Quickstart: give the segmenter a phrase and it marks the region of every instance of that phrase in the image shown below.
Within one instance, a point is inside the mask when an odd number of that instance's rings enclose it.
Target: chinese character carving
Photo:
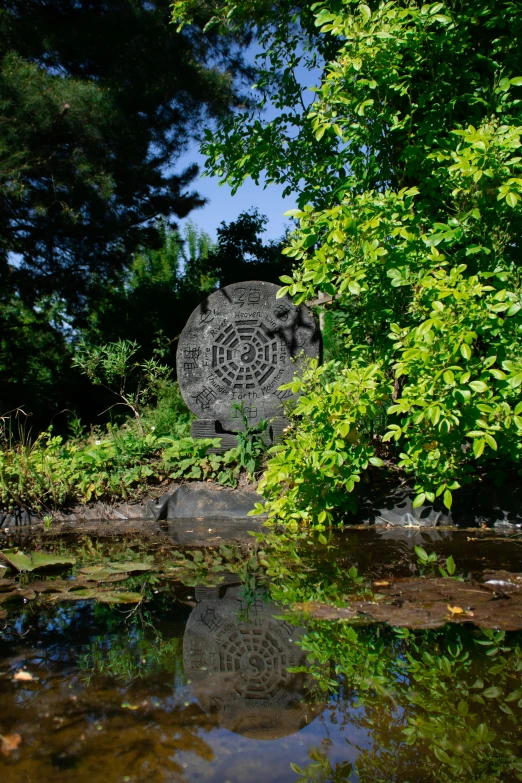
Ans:
[[[288,320],[289,315],[291,311],[289,307],[284,304],[279,304],[274,311],[275,316],[280,320],[284,322]]]
[[[254,419],[257,415],[257,407],[253,406],[244,406],[242,410],[243,415],[250,419]],[[232,413],[232,418],[237,419],[241,417],[241,413],[238,409],[234,409]]]
[[[212,631],[217,631],[221,626],[223,621],[219,616],[214,609],[209,607],[201,617],[202,623],[208,627]]]
[[[204,410],[209,409],[211,404],[217,399],[217,395],[215,391],[210,387],[204,386],[198,394],[192,396],[196,403]]]

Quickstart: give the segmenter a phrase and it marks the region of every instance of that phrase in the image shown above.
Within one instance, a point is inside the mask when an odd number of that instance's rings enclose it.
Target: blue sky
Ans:
[[[213,239],[217,239],[216,230],[222,221],[229,222],[237,218],[240,213],[254,207],[269,218],[263,240],[279,239],[291,223],[288,217],[283,217],[283,212],[296,208],[295,195],[282,198],[283,186],[271,184],[264,189],[262,185],[257,186],[249,176],[233,197],[229,185],[219,186],[219,177],[202,177],[192,185],[200,194],[208,199],[208,203],[202,208],[192,212],[188,218],[209,234]],[[191,163],[197,163],[203,173],[205,158],[199,151],[199,144],[195,143],[177,162],[176,171],[180,171]],[[311,71],[300,65],[294,72],[298,80],[305,88],[320,82],[321,68]],[[247,60],[254,64],[256,55],[260,53],[259,47],[254,43],[245,55]],[[278,112],[269,102],[263,114],[264,119],[271,120]],[[312,93],[305,93],[305,100],[312,101]],[[178,220],[180,229],[187,220]]]
[[[203,207],[190,213],[188,218],[205,231],[215,240],[217,237],[216,230],[222,221],[229,222],[236,219],[241,212],[257,207],[261,213],[269,217],[263,240],[278,239],[284,234],[285,226],[290,225],[290,219],[282,216],[285,211],[295,208],[296,202],[293,196],[282,198],[283,186],[269,184],[265,190],[261,185],[257,186],[251,178],[247,179],[234,195],[231,194],[231,188],[227,185],[220,186],[218,182],[219,178],[202,176],[192,184],[194,189],[208,199],[208,203]],[[191,163],[197,163],[203,172],[205,158],[199,151],[199,146],[195,145],[176,163],[176,170],[180,171]],[[181,229],[187,220],[177,220]]]

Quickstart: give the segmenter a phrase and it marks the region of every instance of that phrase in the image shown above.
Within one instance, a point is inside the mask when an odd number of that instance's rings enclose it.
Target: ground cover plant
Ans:
[[[163,491],[172,480],[195,479],[213,479],[226,486],[236,486],[242,467],[239,450],[235,449],[223,454],[206,454],[210,447],[219,445],[219,439],[194,439],[188,435],[157,435],[153,424],[143,434],[130,426],[109,426],[105,429],[66,439],[53,433],[51,428],[41,433],[34,442],[11,440],[5,429],[0,430],[0,509],[4,512],[14,512],[24,509],[46,515],[79,503],[101,500],[111,503],[126,501],[136,501],[148,495]]]
[[[102,500],[110,503],[140,499],[153,492],[161,492],[174,480],[214,480],[225,486],[236,487],[243,472],[247,482],[254,483],[261,470],[267,449],[263,436],[267,426],[266,420],[253,428],[249,426],[242,404],[235,404],[244,426],[244,431],[239,433],[237,446],[223,453],[212,453],[220,444],[220,438],[193,439],[190,435],[190,422],[193,417],[182,398],[178,384],[171,379],[171,369],[160,361],[161,350],[154,351],[152,359],[138,361],[140,347],[135,341],[121,340],[97,346],[79,342],[73,361],[94,385],[102,386],[109,394],[109,412],[115,412],[115,420],[104,426],[84,427],[79,419],[72,419],[69,438],[54,433],[52,426],[32,438],[28,426],[28,417],[20,410],[0,418],[0,511],[15,513],[23,509],[46,514],[81,503]]]
[[[520,467],[522,438],[522,313],[519,251],[522,211],[521,141],[522,123],[522,53],[517,45],[522,29],[522,7],[511,0],[453,0],[431,3],[409,0],[258,4],[219,2],[205,9],[191,0],[174,3],[174,21],[235,37],[253,24],[260,41],[259,70],[251,106],[223,120],[204,142],[208,170],[237,189],[246,176],[282,184],[297,196],[299,208],[291,213],[299,223],[284,252],[295,262],[293,274],[282,277],[282,294],[289,292],[297,303],[317,299],[318,291],[332,296],[329,318],[343,344],[340,360],[313,367],[291,387],[301,394],[286,441],[275,450],[261,487],[271,519],[324,525],[356,507],[352,492],[369,466],[392,465],[411,476],[417,505],[439,501],[450,509],[455,491],[484,472],[501,480]],[[271,103],[277,110],[273,119],[263,120],[259,110]],[[308,83],[297,81],[304,68],[310,72]]]

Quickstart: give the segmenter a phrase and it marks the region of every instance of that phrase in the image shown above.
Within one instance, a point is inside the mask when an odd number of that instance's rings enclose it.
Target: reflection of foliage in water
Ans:
[[[154,671],[167,671],[182,676],[182,643],[180,639],[172,639],[168,641],[158,640],[153,641],[143,639],[137,640],[129,644],[127,640],[97,637],[91,644],[89,651],[79,660],[78,665],[81,670],[128,680],[150,674]]]
[[[139,627],[134,627],[127,636],[97,636],[91,642],[87,650],[78,660],[78,668],[91,676],[95,673],[128,681],[163,671],[175,675],[176,680],[183,681],[182,638],[173,638],[165,641],[158,632],[148,638]]]
[[[310,752],[310,763],[304,768],[292,765],[299,781],[327,783],[406,783],[511,783],[522,779],[520,726],[522,715],[522,656],[520,635],[452,626],[428,631],[396,630],[360,618],[357,625],[307,618],[308,634],[298,642],[309,655],[309,665],[322,701],[330,699],[331,720],[324,727],[337,722],[348,742],[347,761],[339,760],[339,744],[330,753],[327,744]],[[163,543],[152,556],[139,542],[125,540],[116,546],[85,539],[76,553],[75,573],[80,574],[84,564],[149,563],[153,571],[132,576],[117,584],[140,592],[145,600],[137,609],[123,610],[101,604],[81,608],[59,607],[53,610],[51,633],[69,633],[71,625],[84,630],[80,667],[85,675],[114,677],[130,687],[141,677],[144,690],[151,684],[144,678],[168,671],[177,683],[184,683],[181,638],[183,619],[175,631],[172,627],[172,601],[193,598],[180,589],[179,581],[186,586],[218,586],[233,575],[241,583],[247,609],[242,621],[247,622],[249,605],[260,593],[285,605],[318,601],[330,605],[348,605],[355,596],[373,599],[371,582],[356,571],[349,549],[338,550],[335,537],[304,531],[291,535],[279,532],[257,537],[251,549],[223,546],[214,550],[179,553]],[[368,738],[358,748],[353,742],[352,726]],[[37,607],[28,604],[21,613],[29,618],[37,615]],[[92,636],[86,619],[92,616],[97,634]],[[288,621],[301,625],[303,617],[288,615]],[[197,716],[213,725],[215,716]],[[17,577],[30,583],[33,577]]]
[[[150,587],[147,583],[148,599],[154,599],[148,608],[142,604],[130,610],[116,610],[108,605],[97,605],[92,606],[93,618],[99,631],[95,636],[91,636],[83,646],[83,650],[78,659],[78,668],[85,673],[87,679],[96,674],[104,676],[115,677],[126,682],[164,672],[173,674],[176,682],[180,684],[185,682],[182,654],[182,627],[172,637],[172,629],[166,637],[162,629],[167,618],[167,626],[174,596],[170,589],[155,590],[153,595]],[[147,575],[129,579],[137,582],[145,579]]]
[[[501,783],[522,780],[522,744],[518,728],[522,718],[522,651],[520,634],[452,626],[424,631],[399,630],[373,623],[356,627],[345,622],[327,622],[311,619],[308,623],[308,634],[297,642],[308,654],[308,665],[298,671],[311,671],[319,693],[336,694],[337,719],[367,731],[370,742],[361,749],[354,746],[357,756],[355,768],[348,762],[331,761],[325,748],[310,751],[310,764],[304,769],[291,765],[303,783],[321,782],[336,783],[357,779],[362,783],[446,782]],[[309,531],[257,537],[265,547],[261,561],[267,572],[271,597],[284,604],[319,601],[336,606],[372,591],[353,566],[343,570],[331,556],[333,546],[331,538],[311,536]],[[440,572],[450,578],[456,567],[451,557],[447,571]],[[302,622],[302,618],[288,616],[292,622]]]
[[[492,783],[522,780],[522,765],[519,727],[522,716],[522,652],[519,637],[510,638],[503,632],[458,630],[451,626],[433,631],[393,630],[374,625],[357,629],[342,623],[319,623],[315,621],[300,644],[308,653],[312,673],[321,691],[331,692],[339,687],[346,721],[368,732],[369,743],[357,751],[356,772],[360,783],[390,783],[394,781],[423,781]],[[347,781],[353,778],[351,765],[331,765],[326,752],[315,752],[309,766],[302,770],[293,765],[301,781]]]

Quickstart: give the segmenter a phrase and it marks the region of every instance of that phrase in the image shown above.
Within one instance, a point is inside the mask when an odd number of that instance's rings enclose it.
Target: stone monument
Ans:
[[[309,724],[324,709],[324,705],[310,704],[305,698],[311,684],[307,675],[288,672],[288,667],[303,666],[307,655],[294,643],[304,630],[272,616],[281,612],[281,608],[260,593],[249,603],[244,599],[242,587],[227,587],[196,589],[196,598],[202,598],[192,612],[187,622],[183,643],[183,657],[185,673],[202,708],[217,717],[221,726],[251,739],[270,740],[296,733]]]
[[[243,429],[242,414],[234,408],[234,403],[242,403],[249,425],[256,425],[262,419],[273,420],[273,436],[284,427],[283,403],[295,397],[290,390],[279,390],[280,386],[289,382],[307,358],[319,358],[321,347],[320,332],[313,316],[305,305],[296,307],[288,296],[279,299],[275,296],[280,287],[274,284],[260,281],[249,281],[230,285],[213,292],[193,311],[180,337],[177,354],[177,375],[183,399],[200,420],[193,423],[193,437],[222,437],[222,447],[235,446],[234,432]]]

